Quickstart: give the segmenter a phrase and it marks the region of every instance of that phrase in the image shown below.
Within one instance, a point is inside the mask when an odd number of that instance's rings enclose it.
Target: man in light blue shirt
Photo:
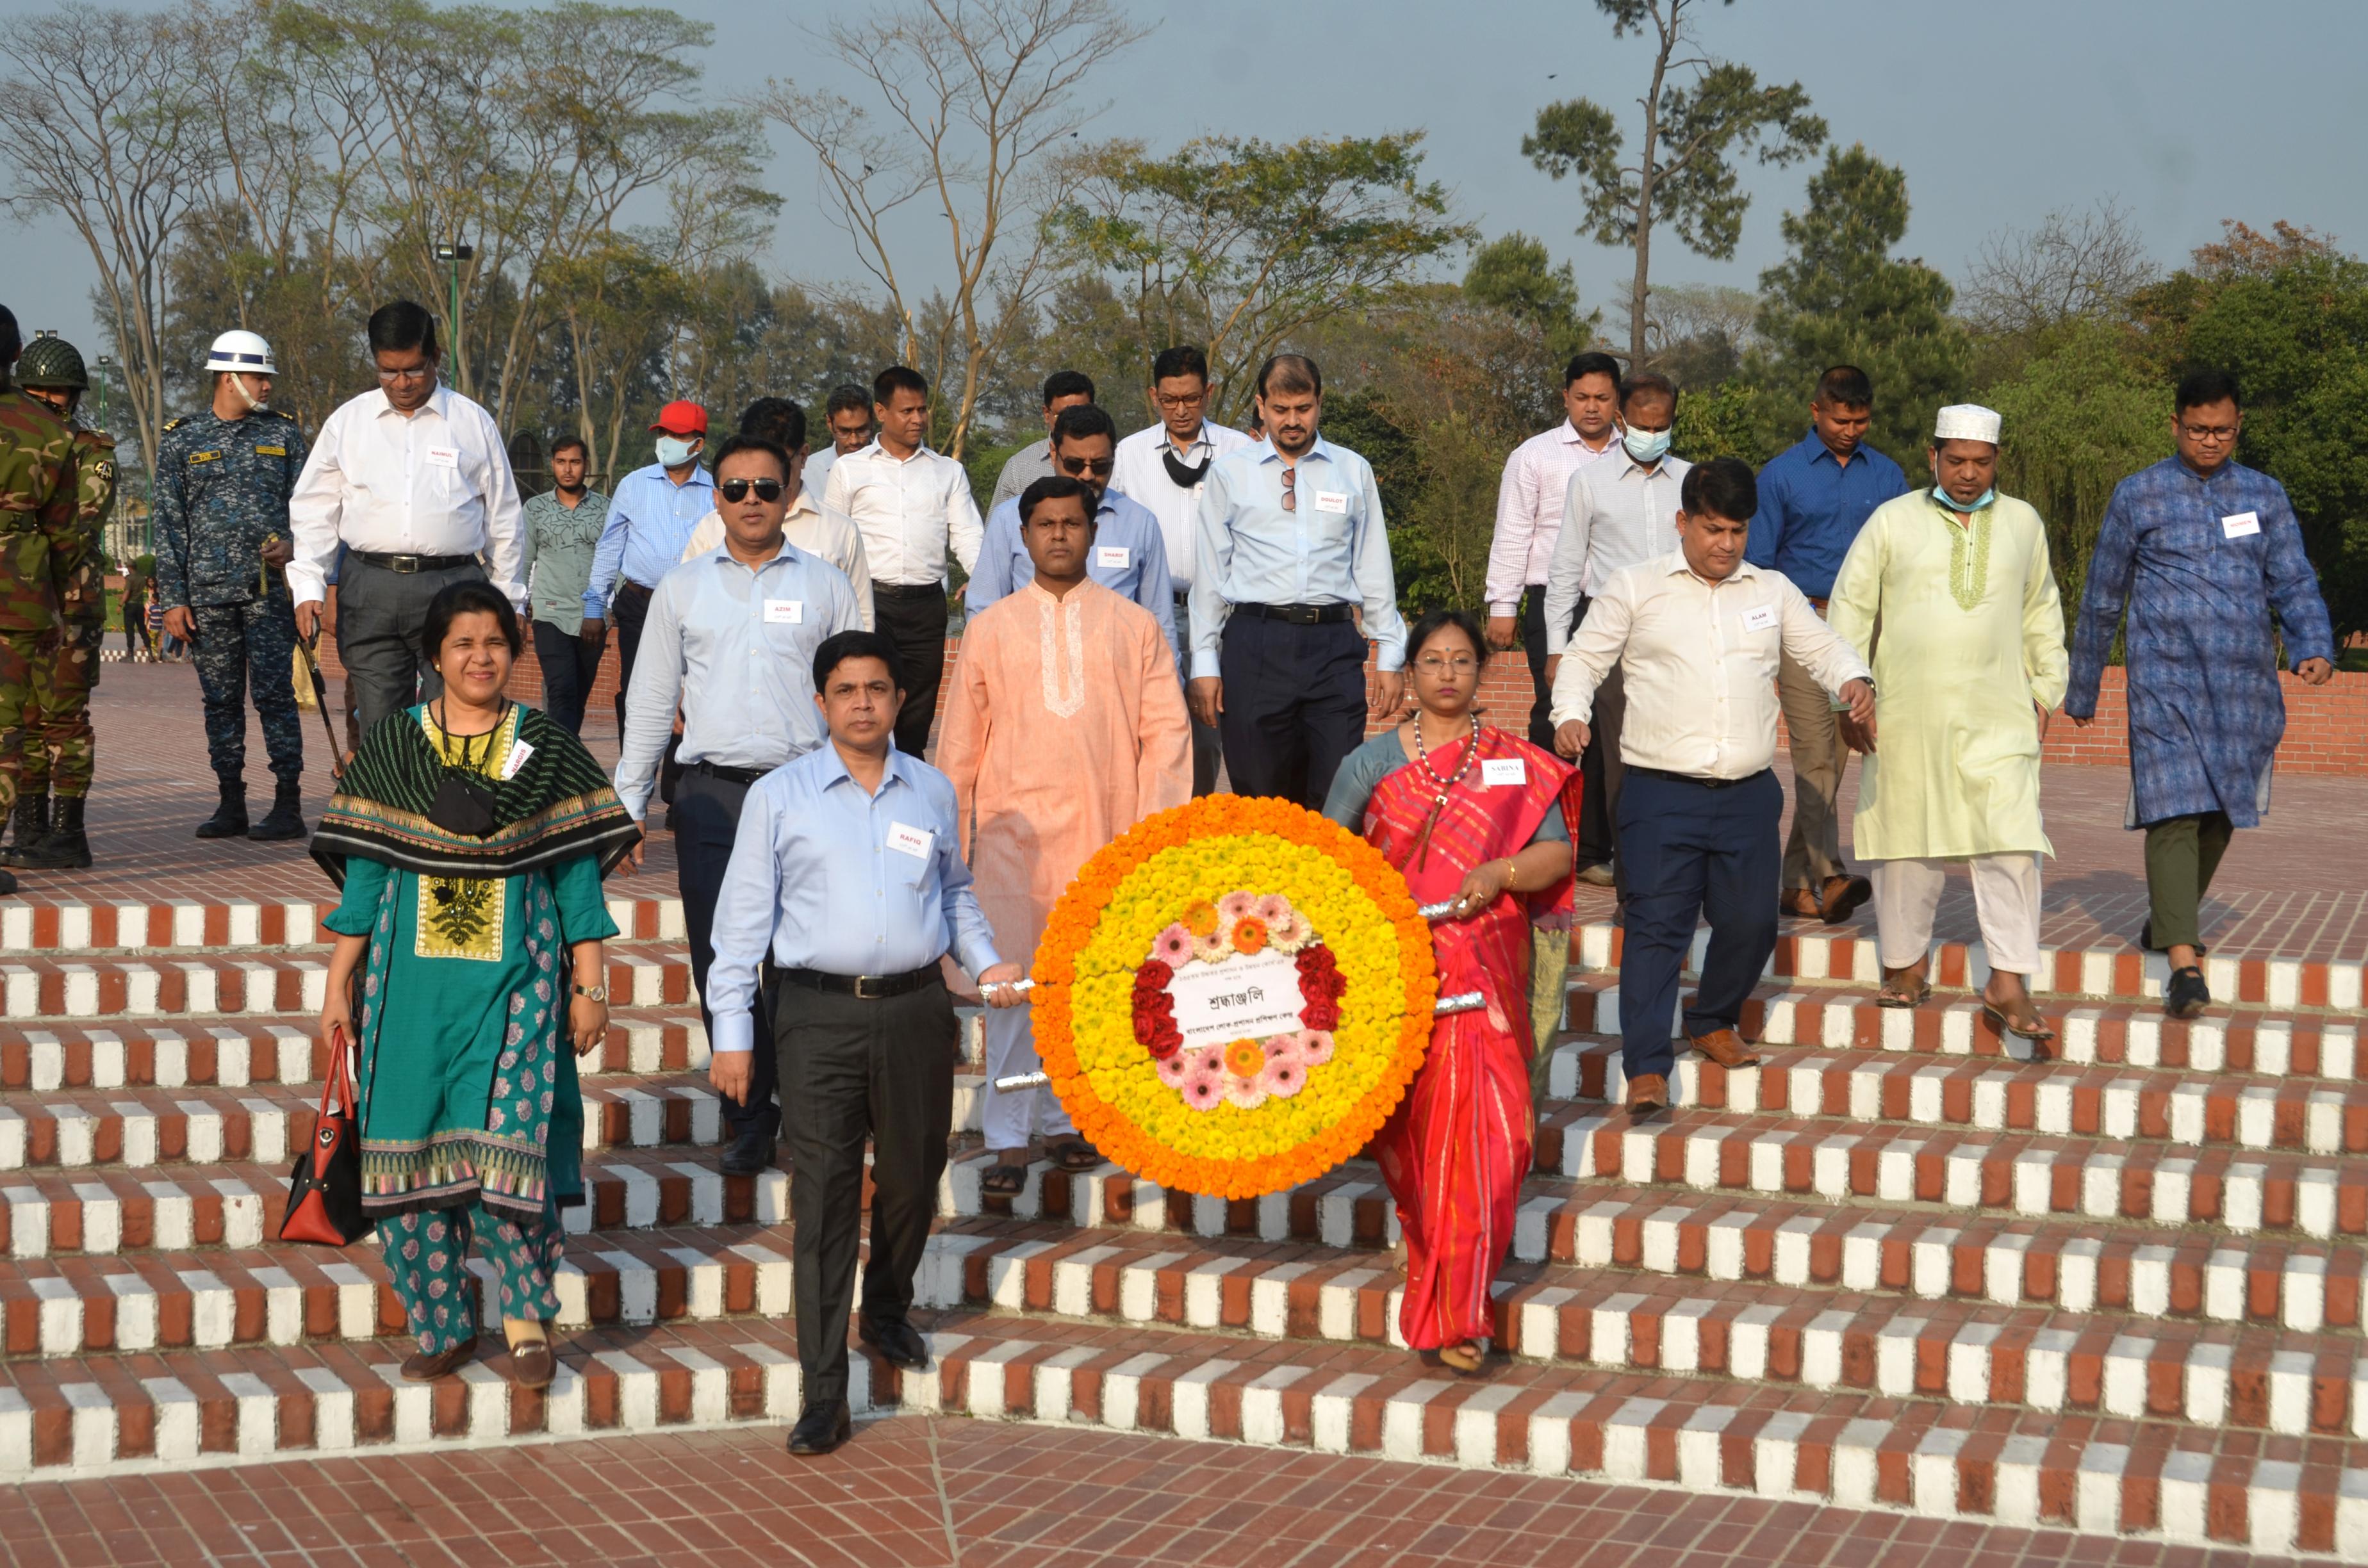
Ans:
[[[1402,700],[1405,628],[1395,604],[1392,562],[1376,482],[1365,459],[1320,438],[1321,372],[1304,355],[1270,357],[1258,376],[1258,406],[1267,436],[1214,461],[1198,509],[1195,569],[1190,596],[1190,706],[1197,720],[1220,728],[1226,767],[1236,793],[1283,797],[1320,811],[1340,761],[1363,741],[1366,716],[1394,711]],[[1367,639],[1375,644],[1377,671],[1364,675]]]
[[[655,424],[656,461],[624,476],[612,496],[583,598],[582,637],[597,650],[605,645],[609,619],[614,619],[620,655],[616,713],[620,737],[626,722],[626,693],[631,684],[652,593],[661,578],[678,562],[691,532],[715,503],[713,484],[698,462],[709,427],[706,411],[694,402],[677,401],[664,405]]]
[[[848,1437],[847,1333],[860,1228],[866,1138],[873,1144],[871,1245],[860,1335],[898,1369],[925,1368],[928,1346],[907,1321],[950,1138],[957,1022],[940,971],[947,953],[975,975],[993,1006],[1018,1005],[1020,966],[1001,960],[961,855],[955,790],[944,774],[893,746],[894,723],[904,695],[897,649],[885,635],[856,630],[828,638],[813,657],[814,687],[830,742],[768,774],[750,790],[715,915],[711,1002],[717,1015],[711,1079],[728,1099],[750,1096],[755,1055],[776,1051],[792,1164],[793,1287],[804,1405],[787,1446],[793,1456],[826,1453]],[[761,983],[773,991],[771,1039],[756,1040],[751,1013]]]
[[[821,744],[825,733],[812,699],[811,665],[814,651],[832,634],[861,625],[861,608],[847,577],[836,567],[787,543],[783,529],[793,463],[777,445],[758,437],[734,436],[718,449],[716,477],[725,543],[664,574],[649,603],[641,658],[627,695],[627,720],[617,776],[618,795],[636,820],[643,819],[678,709],[684,722],[678,755],[683,770],[671,814],[695,988],[711,1002],[712,921],[747,790],[762,775]],[[754,1174],[772,1163],[776,1123],[771,1073],[765,1071],[755,1093],[723,1108],[733,1133],[721,1160],[726,1174]],[[710,1039],[729,1022],[703,1005]]]
[[[1171,647],[1181,647],[1174,622],[1171,582],[1159,520],[1149,509],[1110,488],[1117,433],[1109,415],[1097,405],[1084,403],[1063,410],[1056,418],[1052,439],[1055,474],[1078,480],[1096,493],[1096,530],[1087,562],[1088,578],[1145,608],[1167,632]],[[1023,543],[1019,494],[997,506],[987,519],[976,567],[964,591],[966,610],[973,617],[1034,579],[1035,569]]]

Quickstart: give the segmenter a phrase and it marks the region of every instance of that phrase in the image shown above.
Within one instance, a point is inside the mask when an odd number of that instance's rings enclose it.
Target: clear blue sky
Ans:
[[[2357,174],[2362,129],[2356,63],[2368,52],[2368,8],[2344,0],[2297,0],[2261,9],[2214,0],[1994,0],[1972,6],[1905,0],[1876,6],[1742,0],[1703,13],[1708,48],[1779,81],[1800,80],[1839,142],[1859,141],[1906,169],[1915,211],[1905,249],[1958,278],[1987,233],[2110,196],[2128,209],[2158,261],[2174,265],[2231,216],[2264,228],[2278,218],[2311,225],[2355,250],[2368,244],[2368,185]],[[1649,54],[1639,40],[1611,40],[1607,22],[1584,0],[1486,0],[1452,6],[1403,0],[1198,0],[1105,73],[1098,94],[1111,104],[1088,134],[1139,136],[1162,148],[1205,130],[1283,138],[1428,127],[1429,172],[1454,191],[1458,211],[1490,235],[1520,228],[1576,263],[1586,306],[1605,305],[1625,285],[1627,256],[1575,237],[1575,194],[1530,167],[1518,147],[1539,106],[1564,96],[1587,95],[1629,117]],[[1,297],[28,330],[53,325],[92,347],[88,256],[62,222],[41,220],[6,233]],[[717,25],[711,79],[719,95],[805,69],[813,52],[788,17],[829,15],[821,0],[781,6],[746,0],[682,0],[681,9]],[[1804,169],[1748,171],[1754,199],[1736,260],[1720,264],[1690,255],[1666,234],[1655,245],[1658,281],[1750,284],[1781,253],[1780,213],[1802,201]],[[766,266],[802,278],[848,278],[856,272],[844,235],[816,221],[813,177],[781,156],[772,182],[789,203]],[[0,0],[0,21],[47,8],[32,0]],[[933,275],[926,251],[909,265]]]

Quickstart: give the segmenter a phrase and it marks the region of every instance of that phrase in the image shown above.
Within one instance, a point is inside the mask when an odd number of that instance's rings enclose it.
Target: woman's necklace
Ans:
[[[506,699],[502,708],[495,712],[493,723],[484,731],[458,735],[449,726],[450,702],[439,704],[444,710],[438,715],[431,708],[431,716],[436,718],[439,740],[438,748],[440,760],[448,767],[467,770],[483,771],[476,759],[474,744],[481,736],[486,740],[486,760],[490,762],[494,736],[498,733],[507,715],[509,701]],[[460,755],[456,757],[450,753],[449,743],[459,742]]]
[[[1470,716],[1470,733],[1464,755],[1452,778],[1441,779],[1429,764],[1421,715],[1417,712],[1413,722],[1417,764],[1430,781],[1437,787],[1433,802],[1416,842],[1415,866],[1418,869],[1426,866],[1428,844],[1453,790],[1470,772],[1477,756],[1479,728],[1476,713]]]

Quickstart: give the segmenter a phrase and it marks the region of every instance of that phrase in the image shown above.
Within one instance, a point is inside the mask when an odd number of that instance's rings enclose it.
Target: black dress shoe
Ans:
[[[752,1176],[773,1165],[776,1139],[771,1131],[759,1128],[740,1133],[726,1146],[720,1159],[721,1170],[727,1175]]]
[[[881,1324],[865,1316],[859,1321],[859,1337],[863,1343],[871,1346],[892,1367],[910,1370],[926,1369],[930,1358],[927,1342],[905,1319]]]
[[[787,1442],[788,1452],[793,1456],[813,1457],[829,1453],[848,1441],[851,1435],[851,1415],[844,1401],[829,1401],[808,1405],[791,1430]]]
[[[2201,1016],[2211,1001],[2203,972],[2200,967],[2191,966],[2172,971],[2166,986],[2165,1013],[2172,1018],[2192,1018]]]

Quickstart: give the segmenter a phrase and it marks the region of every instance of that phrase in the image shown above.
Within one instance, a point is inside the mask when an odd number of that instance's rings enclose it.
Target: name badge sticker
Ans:
[[[1337,515],[1346,515],[1349,509],[1349,495],[1342,492],[1317,491],[1315,499],[1315,507],[1317,512]]]
[[[766,624],[803,625],[803,600],[766,598],[763,603],[763,617]]]
[[[520,739],[515,742],[499,773],[500,778],[506,780],[514,778],[536,750],[529,743]]]
[[[1482,780],[1484,788],[1520,787],[1527,785],[1525,759],[1515,758],[1486,758],[1482,761]]]
[[[1742,626],[1747,631],[1763,631],[1775,629],[1778,624],[1777,611],[1772,605],[1762,604],[1746,609],[1742,618]]]
[[[442,447],[428,447],[425,452],[425,460],[430,466],[457,471],[459,464],[459,453],[457,448]]]
[[[2261,529],[2257,513],[2250,510],[2223,517],[2221,520],[2225,537],[2231,540],[2259,535]]]
[[[888,832],[886,848],[919,858],[927,858],[931,852],[935,833],[900,823],[893,823]]]
[[[1111,570],[1124,570],[1131,564],[1131,551],[1129,547],[1109,546],[1097,546],[1095,551],[1095,566]]]

